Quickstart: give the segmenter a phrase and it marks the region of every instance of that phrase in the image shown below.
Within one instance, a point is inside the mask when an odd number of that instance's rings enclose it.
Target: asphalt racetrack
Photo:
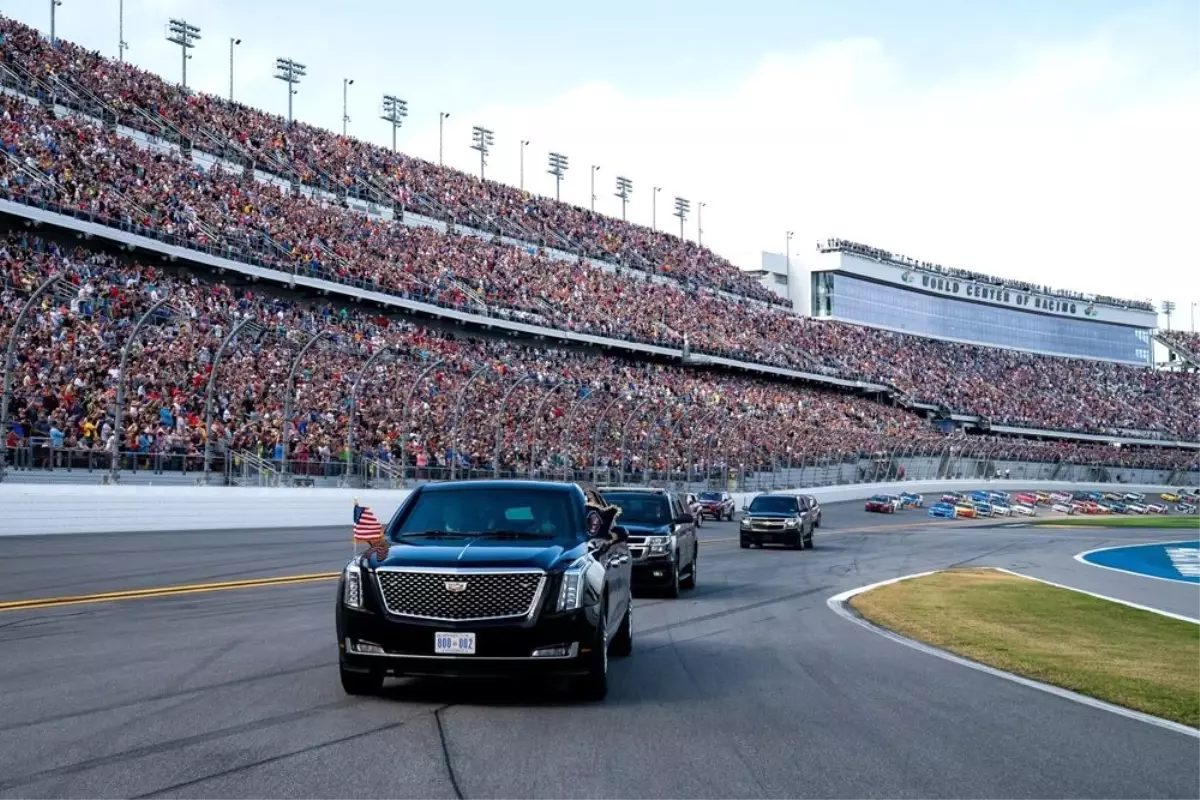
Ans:
[[[678,600],[638,597],[634,656],[614,661],[609,699],[600,704],[575,704],[548,687],[492,682],[391,681],[378,698],[349,698],[338,685],[333,624],[334,582],[321,574],[338,570],[351,554],[350,525],[337,529],[0,538],[0,602],[281,576],[316,576],[304,582],[0,611],[0,797],[1200,797],[1200,742],[1195,738],[1029,688],[904,647],[837,616],[825,600],[841,591],[893,577],[956,565],[997,566],[1197,617],[1200,587],[1115,573],[1073,561],[1074,553],[1115,544],[1188,538],[1183,532],[1028,528],[927,520],[922,509],[891,516],[866,514],[855,504],[827,506],[814,551],[740,550],[734,523],[704,524],[698,587]]]

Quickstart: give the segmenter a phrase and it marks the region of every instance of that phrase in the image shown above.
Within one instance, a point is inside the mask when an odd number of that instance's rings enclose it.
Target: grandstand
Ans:
[[[54,458],[49,451],[127,452],[125,459],[228,468],[235,452],[278,465],[300,461],[323,476],[373,463],[433,471],[450,468],[525,474],[572,468],[695,472],[736,464],[768,469],[800,459],[946,443],[930,417],[1075,440],[1005,444],[1034,460],[1086,459],[1105,464],[1153,463],[1166,470],[1193,464],[1192,448],[1120,449],[1085,442],[1123,438],[1130,444],[1197,442],[1196,375],[952,342],[794,314],[787,302],[709,250],[672,236],[560,204],[213,97],[188,94],[158,77],[59,41],[54,49],[32,29],[1,17],[3,98],[0,102],[0,210],[15,228],[5,241],[3,338],[8,339],[20,308],[41,281],[61,271],[17,334],[9,463]],[[131,349],[125,381],[118,380],[121,350],[142,314],[162,299]],[[89,250],[72,251],[63,231],[87,232]],[[679,364],[685,349],[704,358],[705,369]],[[145,259],[170,255],[176,266],[150,268]],[[306,362],[295,361],[297,351],[320,335]],[[18,227],[33,220],[43,226],[43,239]],[[248,325],[221,350],[235,323]],[[129,400],[116,419],[118,389]]]

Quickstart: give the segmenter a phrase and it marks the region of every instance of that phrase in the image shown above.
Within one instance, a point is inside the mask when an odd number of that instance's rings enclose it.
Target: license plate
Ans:
[[[437,654],[469,655],[476,653],[476,633],[448,633],[440,632],[435,634],[435,650]]]

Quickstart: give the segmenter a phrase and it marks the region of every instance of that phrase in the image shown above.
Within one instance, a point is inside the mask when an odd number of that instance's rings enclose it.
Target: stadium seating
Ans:
[[[567,330],[679,347],[686,336],[693,351],[885,384],[911,400],[945,405],[956,412],[985,415],[991,423],[1094,433],[1135,432],[1160,439],[1200,438],[1196,401],[1200,380],[1195,374],[1160,372],[1102,362],[1063,359],[951,343],[804,318],[749,298],[768,299],[763,288],[714,254],[666,234],[652,232],[439,167],[208,96],[188,94],[150,74],[61,42],[55,51],[30,28],[0,18],[5,62],[35,74],[44,88],[60,80],[84,97],[88,91],[119,112],[121,124],[158,132],[183,131],[195,144],[335,193],[378,190],[407,204],[430,200],[418,209],[483,228],[505,219],[501,232],[564,246],[633,268],[619,271],[592,262],[554,259],[539,250],[367,216],[337,199],[249,178],[237,168],[204,168],[178,151],[150,148],[84,117],[55,117],[47,108],[9,96],[0,104],[0,196],[92,218],[113,225],[292,273],[299,272],[455,307],[471,308]]]

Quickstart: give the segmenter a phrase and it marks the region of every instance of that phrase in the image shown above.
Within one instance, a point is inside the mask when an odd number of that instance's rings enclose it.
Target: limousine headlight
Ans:
[[[574,561],[564,572],[562,576],[559,596],[557,606],[558,611],[572,611],[581,608],[584,595],[584,581],[590,556],[584,555]]]
[[[347,607],[359,609],[363,607],[362,579],[361,570],[357,563],[352,562],[346,565],[344,572],[343,602]]]

